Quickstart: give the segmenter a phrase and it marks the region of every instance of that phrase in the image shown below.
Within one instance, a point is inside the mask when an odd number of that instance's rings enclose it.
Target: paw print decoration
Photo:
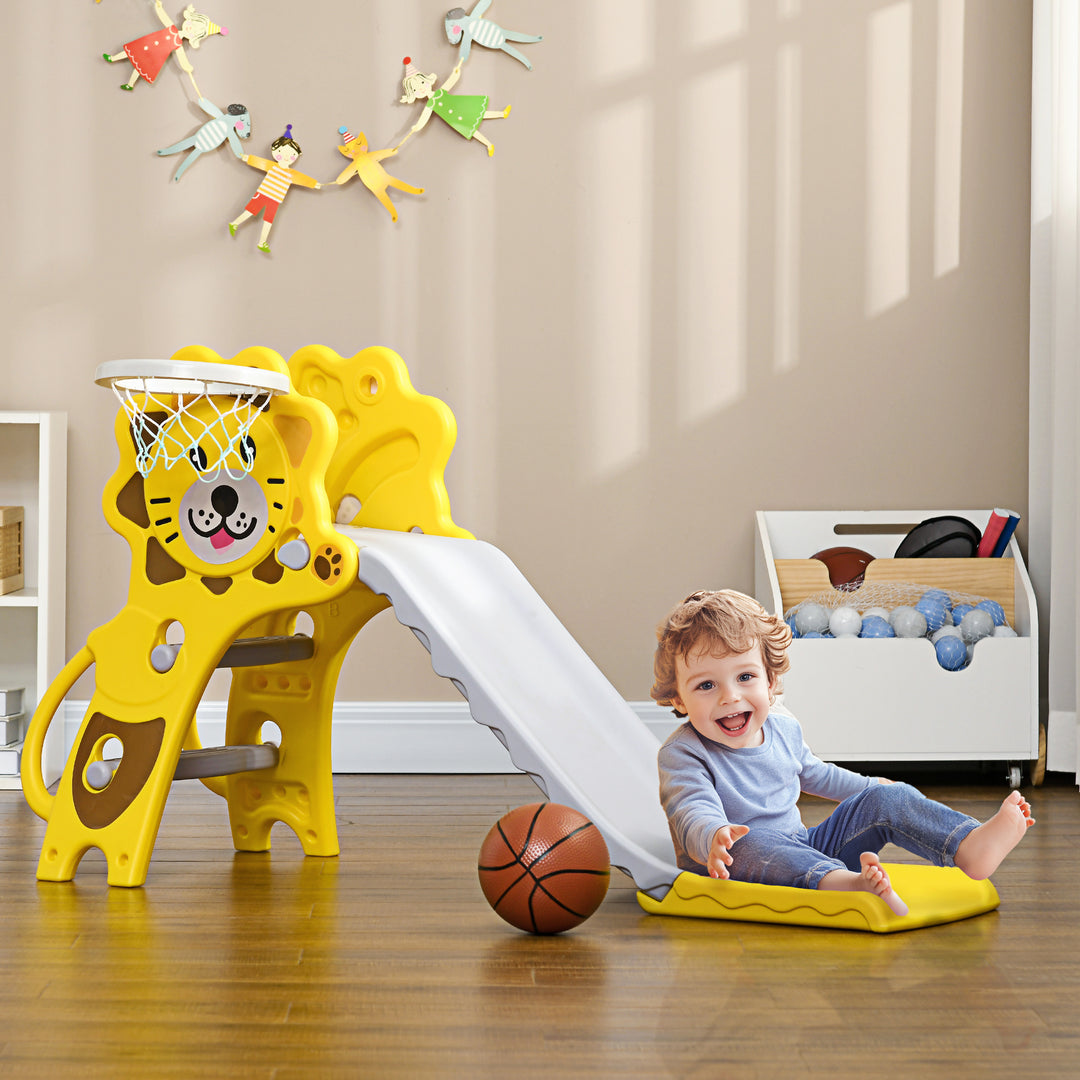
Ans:
[[[313,573],[324,582],[330,582],[341,576],[342,554],[331,545],[325,545],[318,552],[312,562]]]

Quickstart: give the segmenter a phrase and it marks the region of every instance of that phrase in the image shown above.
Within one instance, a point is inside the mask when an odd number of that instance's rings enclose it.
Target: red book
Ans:
[[[1010,511],[1002,508],[995,508],[991,513],[988,523],[983,531],[981,540],[976,553],[978,557],[990,557],[993,553],[1003,529],[1010,517]]]

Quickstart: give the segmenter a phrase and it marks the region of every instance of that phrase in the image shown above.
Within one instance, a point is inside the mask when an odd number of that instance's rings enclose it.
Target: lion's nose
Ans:
[[[231,487],[223,485],[216,488],[211,495],[211,503],[214,510],[223,518],[228,518],[236,509],[238,502],[238,496],[235,490]]]

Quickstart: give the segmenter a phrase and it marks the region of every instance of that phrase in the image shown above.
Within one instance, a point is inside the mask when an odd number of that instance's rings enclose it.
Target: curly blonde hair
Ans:
[[[760,644],[765,669],[772,685],[777,691],[781,688],[780,677],[791,666],[787,652],[792,636],[790,629],[778,616],[770,614],[753,598],[733,590],[699,590],[675,607],[657,629],[658,643],[654,658],[654,683],[649,693],[658,704],[673,707],[678,717],[686,716],[675,704],[677,697],[676,661],[680,656],[684,661],[692,653],[706,648],[715,656],[745,653]]]

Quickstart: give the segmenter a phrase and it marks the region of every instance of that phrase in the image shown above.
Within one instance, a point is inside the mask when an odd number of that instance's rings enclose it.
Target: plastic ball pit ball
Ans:
[[[841,606],[833,611],[829,620],[829,629],[834,637],[855,637],[860,633],[862,626],[862,617],[856,609],[848,606]]]
[[[968,662],[967,648],[961,637],[953,635],[947,635],[939,638],[935,646],[938,663],[943,668],[950,671],[957,671],[963,668]]]
[[[915,606],[915,610],[922,614],[926,620],[929,631],[934,632],[953,621],[946,605],[938,598],[924,595]]]
[[[994,623],[991,615],[987,611],[977,608],[973,608],[964,615],[960,623],[961,635],[967,644],[972,644],[993,633]]]
[[[863,620],[862,630],[859,636],[863,638],[891,638],[896,636],[893,628],[887,620],[876,616],[872,616]]]
[[[920,638],[926,636],[928,628],[928,623],[924,614],[912,607],[904,605],[894,608],[889,620],[897,636],[901,638]]]
[[[497,914],[516,928],[535,934],[557,934],[580,924],[595,912],[606,895],[610,877],[610,860],[606,844],[598,828],[575,809],[552,802],[523,806],[504,814],[489,832],[479,850],[478,873],[483,894]]]
[[[796,628],[799,634],[804,636],[812,632],[823,633],[828,630],[830,614],[824,606],[813,602],[801,604],[795,615]]]
[[[998,627],[1005,625],[1005,614],[1002,605],[990,599],[985,599],[976,605],[977,609],[985,611],[991,615],[994,625]]]

